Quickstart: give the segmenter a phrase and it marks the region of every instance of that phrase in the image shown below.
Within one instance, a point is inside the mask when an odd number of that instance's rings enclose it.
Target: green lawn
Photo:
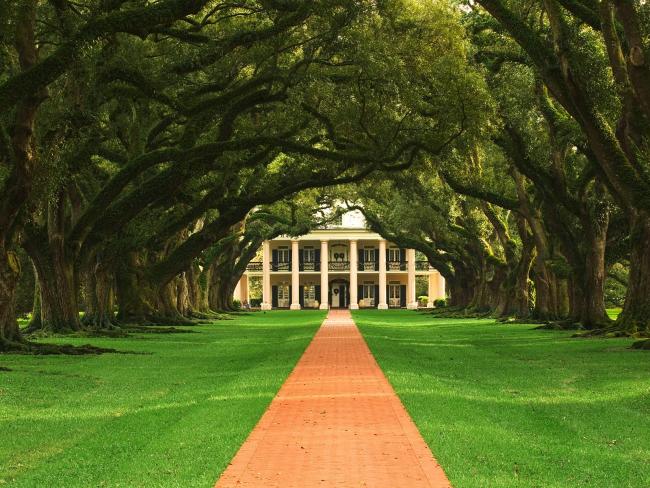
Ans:
[[[354,316],[375,356],[456,488],[497,487],[613,487],[650,487],[650,353],[625,349],[632,341],[624,339],[571,339],[569,332],[537,331],[526,325],[500,325],[488,320],[455,320],[439,319],[409,311],[358,311]]]
[[[0,371],[0,485],[23,487],[209,487],[213,484],[257,421],[304,350],[324,316],[321,311],[257,313],[190,329],[197,332],[190,334],[144,334],[122,339],[52,339],[56,342],[87,343],[141,354],[108,354],[100,356],[0,356],[0,366],[12,371]]]

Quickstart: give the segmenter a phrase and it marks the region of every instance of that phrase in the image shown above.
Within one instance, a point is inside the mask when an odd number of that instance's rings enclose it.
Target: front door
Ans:
[[[341,306],[341,297],[342,285],[336,283],[332,285],[332,302],[331,304],[332,308],[340,308]]]

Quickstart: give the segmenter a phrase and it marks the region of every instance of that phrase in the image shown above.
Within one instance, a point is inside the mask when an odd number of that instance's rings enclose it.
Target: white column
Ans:
[[[290,310],[300,310],[301,306],[299,300],[299,290],[300,292],[299,283],[299,244],[298,240],[291,240],[292,264],[291,262],[292,282],[292,292]]]
[[[239,300],[237,301],[242,302],[242,292],[241,279],[239,280],[234,290],[233,297],[234,300]]]
[[[328,298],[329,300],[328,279],[328,269],[329,263],[328,246],[328,242],[324,239],[321,243],[321,286],[320,307],[318,308],[325,310],[329,309]]]
[[[272,308],[271,286],[270,275],[271,264],[270,262],[271,258],[270,245],[269,241],[264,241],[263,246],[263,281],[262,285],[263,291],[263,298],[261,306],[261,310],[271,310]]]
[[[407,268],[408,272],[407,283],[407,309],[417,309],[418,305],[415,294],[416,294],[415,285],[415,249],[407,249],[406,255],[407,257]]]
[[[245,303],[249,304],[250,302],[249,291],[249,278],[247,274],[243,274],[241,280],[240,279],[241,292],[241,296],[242,304]]]
[[[359,309],[358,300],[358,278],[357,274],[358,270],[358,259],[357,240],[350,240],[350,259],[349,257],[350,265],[350,309],[355,310]]]
[[[386,241],[383,239],[379,241],[379,296],[378,309],[388,309],[387,299],[386,295],[387,279],[386,274],[387,270],[386,259]]]
[[[438,289],[438,281],[439,273],[435,270],[430,270],[428,277],[428,299],[427,308],[434,308],[434,302],[437,297]]]
[[[442,299],[446,299],[446,281],[444,277],[438,272],[438,294],[437,298]]]

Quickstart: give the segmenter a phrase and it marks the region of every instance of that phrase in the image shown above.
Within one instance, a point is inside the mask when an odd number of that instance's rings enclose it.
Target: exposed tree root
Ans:
[[[580,324],[574,321],[570,320],[563,320],[559,321],[549,321],[541,324],[532,330],[553,330],[564,331],[581,330],[582,328]]]
[[[650,339],[646,339],[638,341],[637,341],[632,344],[632,349],[642,350],[646,350],[650,351]]]
[[[620,325],[616,323],[610,326],[598,328],[575,334],[574,337],[578,337],[587,338],[591,337],[612,338],[618,338],[622,337],[637,338],[639,339],[644,338],[646,339],[650,337],[650,333],[636,330],[631,330],[620,326]]]
[[[23,354],[44,355],[97,355],[107,353],[117,353],[120,351],[110,348],[104,348],[98,347],[88,344],[77,346],[66,344],[61,345],[55,344],[46,344],[26,341],[20,342],[5,342],[0,344],[0,352],[7,353]]]
[[[131,325],[127,325],[120,329],[126,333],[146,333],[169,334],[176,334],[197,333],[197,331],[177,328],[173,327],[159,327],[153,326]]]

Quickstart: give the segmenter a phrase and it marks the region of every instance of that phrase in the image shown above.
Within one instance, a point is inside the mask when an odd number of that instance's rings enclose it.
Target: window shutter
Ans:
[[[379,251],[378,249],[374,249],[374,265],[375,271],[378,271],[379,269]]]
[[[278,287],[276,286],[272,286],[272,306],[273,308],[277,308],[278,306]]]
[[[388,285],[386,285],[386,296],[387,302],[390,308],[390,286]]]
[[[363,295],[363,285],[358,285],[358,297],[357,295],[358,301],[360,301],[364,298]]]
[[[299,291],[299,302],[302,308],[303,307],[304,309],[305,303],[305,286],[300,286]]]
[[[374,289],[375,295],[375,307],[378,307],[379,301],[379,285],[375,285]]]
[[[402,271],[406,270],[406,249],[400,249],[400,268]]]
[[[277,271],[278,267],[278,251],[276,250],[272,250],[272,263],[271,270],[273,271]]]
[[[400,306],[404,308],[405,308],[407,304],[406,301],[407,299],[406,294],[407,296],[406,289],[406,285],[401,285],[400,288]]]
[[[321,287],[320,285],[316,285],[315,288],[315,298],[320,304],[321,298]]]
[[[289,303],[290,305],[293,304],[292,293],[292,285],[289,285]]]

